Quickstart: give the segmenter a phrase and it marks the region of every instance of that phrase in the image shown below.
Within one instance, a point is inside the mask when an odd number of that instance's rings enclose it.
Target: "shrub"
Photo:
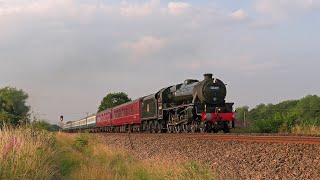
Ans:
[[[89,140],[89,138],[88,134],[84,134],[82,133],[78,136],[77,136],[73,144],[73,145],[75,148],[76,149],[80,151],[83,151],[88,144]]]

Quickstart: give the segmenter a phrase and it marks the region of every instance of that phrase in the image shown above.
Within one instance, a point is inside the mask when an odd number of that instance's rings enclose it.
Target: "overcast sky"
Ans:
[[[124,91],[133,99],[156,92],[163,87],[179,83],[189,78],[203,79],[203,74],[209,72],[226,83],[228,89],[227,100],[235,103],[236,108],[248,104],[251,108],[260,103],[273,103],[290,99],[297,99],[309,94],[319,94],[320,90],[319,78],[320,74],[320,0],[246,0],[238,1],[210,0],[184,1],[152,0],[148,1],[90,0],[0,0],[0,87],[11,86],[24,90],[30,95],[29,102],[35,114],[56,123],[62,113],[66,120],[73,120],[85,116],[85,112],[94,113],[99,105],[101,100],[107,93]]]

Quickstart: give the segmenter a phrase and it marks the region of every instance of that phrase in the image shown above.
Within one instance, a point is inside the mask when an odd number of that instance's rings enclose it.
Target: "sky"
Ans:
[[[133,99],[157,92],[161,88],[180,83],[189,78],[203,80],[203,73],[211,73],[226,83],[228,92],[226,100],[235,103],[235,107],[246,105],[252,108],[261,103],[275,103],[291,99],[298,99],[310,94],[320,95],[319,71],[320,63],[320,0],[240,0],[235,1],[201,0],[172,1],[168,0],[140,0],[130,1],[108,0],[0,0],[0,87],[10,86],[22,89],[29,94],[28,104],[32,107],[32,113],[39,118],[45,119],[53,123],[58,123],[60,115],[64,115],[66,121],[81,118],[96,111],[103,97],[110,92],[125,92]]]

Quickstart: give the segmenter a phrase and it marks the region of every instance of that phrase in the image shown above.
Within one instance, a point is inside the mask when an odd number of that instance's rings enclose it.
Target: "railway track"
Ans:
[[[223,141],[231,141],[252,142],[258,142],[279,143],[286,143],[305,144],[320,144],[320,137],[316,137],[296,136],[269,136],[247,135],[234,135],[230,134],[230,135],[208,134],[150,134],[130,133],[132,134],[124,133],[114,133],[112,134],[106,133],[105,136],[112,135],[126,136],[137,137],[159,137],[166,138],[164,137],[173,138],[189,138],[206,140]]]

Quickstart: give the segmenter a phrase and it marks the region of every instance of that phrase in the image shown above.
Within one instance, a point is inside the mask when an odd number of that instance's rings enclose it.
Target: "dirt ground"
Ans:
[[[208,140],[204,140],[189,138],[182,138],[163,136],[140,136],[132,134],[130,136],[110,134],[101,135],[106,143],[112,146],[125,149],[136,157],[143,159],[152,159],[165,158],[174,161],[178,159],[182,159],[187,161],[195,160],[212,168],[212,170],[220,175],[222,179],[300,179],[320,179],[320,145],[295,144],[283,143],[267,143],[230,141]]]

